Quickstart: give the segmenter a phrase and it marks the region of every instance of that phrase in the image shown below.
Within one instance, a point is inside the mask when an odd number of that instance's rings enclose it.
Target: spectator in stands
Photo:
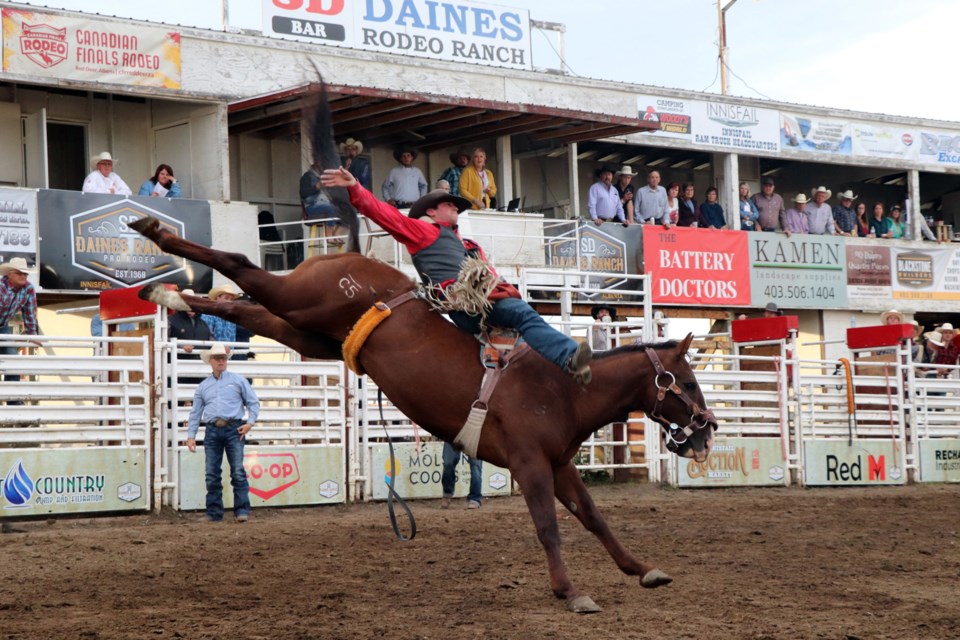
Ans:
[[[807,219],[808,233],[819,235],[835,235],[835,226],[831,207],[825,203],[831,197],[832,192],[821,185],[812,191],[813,202],[808,204],[805,209],[804,213]]]
[[[667,200],[668,220],[670,224],[678,224],[679,220],[680,200],[679,201],[680,184],[676,182],[672,182],[667,187]]]
[[[348,170],[365,188],[372,189],[372,180],[371,167],[368,159],[360,155],[363,149],[362,142],[351,137],[340,143],[339,148],[342,166]]]
[[[918,215],[921,233],[922,237],[927,240],[939,242],[937,238],[933,233],[930,228],[927,221],[926,216],[922,215]]]
[[[777,317],[782,315],[782,311],[779,310],[778,305],[774,302],[769,302],[765,307],[763,314],[763,318],[768,318]]]
[[[212,340],[228,343],[237,342],[237,325],[232,322],[221,317],[202,313],[201,320],[209,326]],[[209,300],[220,302],[235,301],[241,295],[228,283],[212,288],[207,295]],[[246,353],[232,353],[230,360],[246,360]]]
[[[912,361],[916,364],[927,362],[925,343],[923,335],[924,333],[924,327],[914,320],[910,323],[913,327],[912,350]],[[925,371],[918,371],[919,375],[924,375]]]
[[[847,236],[857,236],[857,213],[852,207],[853,203],[858,197],[849,188],[847,190],[838,194],[839,204],[833,207],[832,213],[836,231],[838,235]]]
[[[113,170],[114,160],[109,152],[102,152],[91,159],[94,169],[85,179],[82,188],[83,193],[113,194],[131,196],[132,192],[125,182]]]
[[[210,341],[212,336],[210,328],[192,309],[184,311],[177,311],[168,317],[169,337],[173,339],[195,341]],[[194,344],[185,344],[180,346],[184,354],[178,356],[182,359],[193,360],[199,359],[199,355],[194,352]],[[180,377],[179,382],[186,384],[194,384],[199,383],[201,379],[189,377]],[[183,294],[191,296],[196,295],[192,289],[184,289]]]
[[[901,206],[894,204],[889,213],[891,237],[894,239],[903,238],[905,230],[902,219],[902,211]]]
[[[175,178],[174,173],[170,165],[164,164],[160,164],[157,168],[153,177],[144,182],[140,188],[138,194],[140,196],[162,197],[175,198],[181,197],[181,189]]]
[[[942,342],[938,343],[928,338],[928,343],[932,342],[935,349],[935,354],[931,362],[938,365],[937,372],[937,376],[941,378],[956,377],[956,369],[946,368],[949,366],[957,365],[960,354],[960,338],[951,323],[943,323],[939,328],[939,332]]]
[[[492,207],[491,203],[497,192],[492,172],[485,167],[486,153],[482,148],[477,148],[473,150],[471,165],[463,170],[460,179],[459,195],[471,202],[472,209],[477,210]]]
[[[442,174],[440,179],[446,181],[449,186],[448,191],[455,195],[460,195],[459,186],[463,170],[466,168],[470,161],[470,155],[465,149],[461,149],[449,155],[452,166],[448,167]]]
[[[804,193],[800,193],[793,199],[795,206],[787,210],[784,215],[783,226],[784,231],[788,237],[793,233],[808,233],[808,219],[804,212],[805,207],[808,202],[807,198]]]
[[[678,221],[677,226],[684,227],[697,227],[699,224],[699,208],[694,198],[695,190],[694,184],[689,183],[681,185],[681,197],[679,207]]]
[[[458,452],[450,443],[444,441],[443,454],[443,463],[441,483],[443,493],[442,508],[449,508],[451,500],[454,496],[457,477],[456,471],[462,455],[468,462],[470,470],[470,480],[467,498],[467,509],[479,509],[482,503],[482,461]]]
[[[638,189],[634,195],[635,209],[635,222],[642,224],[660,223],[669,226],[666,189],[660,185],[660,173],[656,170],[651,170],[648,174],[647,185]]]
[[[784,219],[785,215],[784,202],[781,196],[775,193],[775,183],[772,177],[764,177],[761,182],[761,193],[752,195],[752,199],[758,210],[758,224],[761,231],[772,232],[785,229]]]
[[[498,276],[486,260],[483,250],[478,244],[460,236],[458,222],[460,213],[469,208],[469,200],[441,191],[432,192],[415,203],[406,216],[390,205],[380,202],[368,191],[362,188],[348,172],[341,169],[324,171],[323,179],[326,186],[347,188],[352,203],[360,213],[369,217],[405,246],[413,259],[413,263],[424,284],[442,289],[454,286],[465,277],[463,269],[468,257],[484,262],[483,277],[494,287],[487,299],[492,305],[487,314],[487,322],[496,326],[519,329],[527,343],[543,357],[570,373],[579,384],[588,385],[592,378],[592,371],[589,366],[592,353],[589,344],[577,342],[548,325],[532,307],[523,300],[517,289]],[[472,307],[451,309],[450,318],[461,330],[475,336],[483,319]]]
[[[870,237],[881,238],[892,238],[891,220],[884,214],[884,206],[881,202],[874,203],[873,216],[869,222]]]
[[[0,334],[13,334],[13,328],[10,323],[13,318],[18,312],[22,315],[24,335],[37,336],[39,332],[37,317],[37,306],[36,291],[33,285],[27,278],[32,270],[23,257],[15,257],[0,265],[0,315]],[[7,355],[15,355],[19,348],[12,346],[0,345],[0,353]],[[4,374],[4,381],[15,382],[21,379],[19,374]],[[22,400],[10,400],[7,405],[22,405]],[[32,339],[33,344],[40,345],[38,341]]]
[[[706,201],[700,205],[700,226],[705,228],[716,229],[727,229],[724,211],[718,201],[718,190],[714,187],[709,187],[705,194]]]
[[[396,208],[409,208],[414,202],[427,193],[428,187],[426,180],[419,168],[412,166],[418,154],[417,150],[408,146],[402,146],[395,149],[393,155],[400,165],[392,168],[382,185],[382,192],[384,200]]]
[[[856,226],[855,228],[857,237],[870,237],[870,224],[867,218],[866,208],[868,207],[862,202],[856,205]]]
[[[634,204],[635,188],[632,184],[632,180],[635,175],[630,165],[623,165],[617,176],[616,188],[623,208],[626,220],[629,224],[633,224],[635,221]]]
[[[442,178],[437,180],[435,184],[435,190],[442,190],[448,193],[451,193],[451,186],[449,182]]]
[[[880,319],[882,325],[891,325],[904,324],[904,317],[898,310],[890,310],[882,313]]]
[[[201,424],[206,428],[203,442],[205,458],[206,508],[205,522],[221,522],[224,515],[222,473],[223,455],[227,456],[233,490],[233,509],[237,523],[245,523],[250,517],[249,485],[243,465],[244,440],[255,424],[259,414],[260,404],[256,394],[247,380],[227,370],[228,351],[223,343],[215,343],[200,355],[203,362],[210,365],[212,374],[200,383],[194,395],[193,405],[188,420],[187,447],[192,454],[196,451],[196,437]]]
[[[594,305],[591,309],[591,315],[595,321],[594,325],[591,328],[591,346],[594,351],[604,351],[611,349],[611,337],[609,324],[615,321],[616,317],[616,311],[611,307],[604,304]]]
[[[301,177],[299,184],[299,191],[302,207],[304,222],[307,226],[310,241],[307,247],[308,256],[316,255],[320,248],[319,235],[321,230],[326,244],[339,247],[344,244],[344,239],[341,235],[342,231],[337,209],[333,204],[329,195],[323,187],[320,181],[320,175],[322,171],[319,165],[315,162]]]
[[[613,169],[607,165],[603,165],[597,172],[597,181],[593,184],[588,192],[587,209],[592,221],[599,226],[604,222],[616,220],[625,226],[628,224],[625,219],[623,206],[617,190],[612,186],[613,174]]]
[[[758,222],[759,216],[759,212],[756,205],[750,197],[750,190],[749,186],[745,181],[739,184],[739,201],[740,229],[744,231],[761,231]]]

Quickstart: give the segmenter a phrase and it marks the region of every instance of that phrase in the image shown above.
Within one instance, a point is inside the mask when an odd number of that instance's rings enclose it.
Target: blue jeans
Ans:
[[[499,327],[517,329],[531,348],[548,360],[564,368],[577,349],[577,342],[553,328],[528,304],[523,300],[515,298],[505,298],[495,303],[487,318],[488,324]],[[474,334],[479,332],[480,318],[460,311],[450,312],[450,318],[460,328]]]
[[[222,473],[222,463],[225,452],[230,467],[231,483],[234,495],[234,512],[236,516],[249,515],[251,511],[248,480],[243,465],[243,455],[244,443],[237,430],[242,423],[237,421],[232,421],[225,427],[206,426],[203,442],[205,457],[206,507],[207,516],[213,520],[222,520],[224,515]]]
[[[0,354],[7,355],[16,355],[18,351],[18,347],[6,346],[2,346],[0,349]],[[21,376],[18,374],[7,374],[3,376],[3,380],[10,382],[17,382],[21,380]],[[10,325],[5,325],[0,328],[0,334],[5,334],[9,335],[13,334],[13,329]]]
[[[443,450],[443,467],[441,481],[444,497],[453,497],[455,492],[456,470],[461,458],[461,453],[455,450],[451,444],[445,442]],[[482,496],[482,461],[470,457],[463,454],[469,462],[471,476],[468,496],[468,500],[481,502]]]

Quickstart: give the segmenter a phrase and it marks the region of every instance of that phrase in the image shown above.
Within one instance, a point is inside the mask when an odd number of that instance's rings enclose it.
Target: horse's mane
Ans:
[[[621,354],[642,351],[648,348],[659,350],[676,348],[678,343],[675,339],[663,342],[655,343],[639,343],[621,346],[611,350],[607,350],[599,352],[595,352],[593,359],[601,359],[615,356]]]

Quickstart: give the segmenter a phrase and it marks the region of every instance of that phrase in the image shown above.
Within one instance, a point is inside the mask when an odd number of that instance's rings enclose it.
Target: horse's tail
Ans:
[[[341,166],[340,158],[336,146],[331,113],[329,107],[326,86],[321,76],[320,81],[311,98],[305,102],[305,118],[309,126],[313,159],[320,170],[335,169]],[[347,190],[341,187],[326,188],[326,190],[341,222],[348,230],[347,251],[360,252],[359,235],[359,218],[356,210],[351,204]]]

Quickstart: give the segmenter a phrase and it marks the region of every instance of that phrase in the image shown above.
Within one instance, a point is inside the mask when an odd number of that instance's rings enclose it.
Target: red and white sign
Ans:
[[[181,89],[181,61],[180,34],[163,29],[138,26],[116,22],[110,22],[3,8],[3,68],[5,72],[62,79]]]
[[[669,230],[655,227],[645,227],[643,237],[644,263],[646,273],[650,275],[654,304],[751,306],[748,235],[741,232],[691,228],[673,227]]]

